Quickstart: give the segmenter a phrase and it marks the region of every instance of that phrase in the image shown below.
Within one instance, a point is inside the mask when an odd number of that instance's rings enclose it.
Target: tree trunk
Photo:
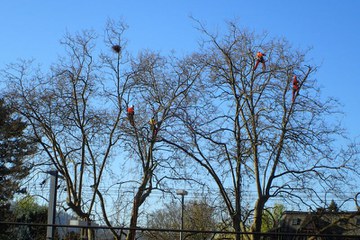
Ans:
[[[260,197],[257,201],[255,205],[254,217],[254,221],[252,226],[251,228],[251,232],[254,233],[259,233],[261,232],[262,220],[262,215],[264,207],[266,200],[262,197]],[[262,237],[261,236],[257,234],[253,234],[251,238],[253,240],[258,240]]]
[[[90,228],[85,228],[87,227],[83,228],[82,227],[80,234],[81,239],[91,240],[95,240],[95,233],[94,229]],[[85,219],[81,221],[83,221],[86,222],[88,226],[91,226],[91,222],[93,222],[89,219]]]
[[[241,225],[240,227],[241,220],[239,215],[235,215],[233,218],[233,227],[235,232],[240,232],[241,230]],[[241,239],[241,235],[239,234],[235,234],[235,240],[239,240]]]
[[[128,234],[126,240],[135,240],[136,232],[137,223],[139,207],[140,207],[138,203],[138,197],[135,197],[133,205],[133,209],[131,218],[130,223],[130,229]]]
[[[145,187],[148,181],[148,177],[144,176],[143,181],[138,190],[134,198],[132,211],[132,215],[130,221],[130,229],[128,234],[126,240],[135,240],[136,234],[136,230],[138,217],[139,213],[139,209],[142,204],[144,200],[143,198],[145,197],[144,195]]]

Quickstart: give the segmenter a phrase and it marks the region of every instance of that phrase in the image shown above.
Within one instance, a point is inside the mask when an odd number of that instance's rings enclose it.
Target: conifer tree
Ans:
[[[2,202],[12,198],[14,192],[19,191],[19,181],[28,175],[31,168],[25,161],[26,156],[32,155],[35,151],[35,142],[23,134],[26,128],[26,124],[21,118],[17,117],[15,112],[8,106],[6,106],[2,98],[0,101],[0,201]]]

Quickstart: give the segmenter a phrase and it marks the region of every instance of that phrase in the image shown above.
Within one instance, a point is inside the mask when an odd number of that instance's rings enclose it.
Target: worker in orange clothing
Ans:
[[[262,68],[264,72],[266,68],[264,56],[265,56],[267,55],[259,51],[258,53],[257,51],[256,58],[256,62],[254,67],[253,70],[254,71],[256,70],[260,62],[261,64],[262,62]]]
[[[292,97],[292,102],[296,101],[295,100],[295,98],[299,91],[299,83],[297,79],[297,77],[295,74],[293,77],[293,82]]]
[[[134,105],[133,105],[127,108],[127,110],[128,119],[129,119],[131,125],[134,126],[135,122],[134,124]]]

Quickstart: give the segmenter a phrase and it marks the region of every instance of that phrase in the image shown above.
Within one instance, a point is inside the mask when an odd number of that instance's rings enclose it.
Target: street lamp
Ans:
[[[177,195],[181,195],[181,209],[182,207],[181,216],[181,227],[180,236],[180,240],[183,240],[182,236],[183,234],[184,218],[183,219],[184,213],[184,196],[188,194],[188,192],[186,190],[182,189],[178,190],[176,192]]]

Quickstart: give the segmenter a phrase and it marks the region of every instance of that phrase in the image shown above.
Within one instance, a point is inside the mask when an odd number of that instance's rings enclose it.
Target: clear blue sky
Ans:
[[[3,1],[0,7],[0,27],[1,31],[0,46],[0,69],[6,64],[14,61],[18,58],[34,58],[40,63],[48,64],[55,61],[62,49],[59,44],[59,40],[63,37],[66,31],[72,33],[86,29],[94,29],[101,33],[108,17],[115,20],[123,19],[129,27],[126,35],[129,41],[129,50],[135,54],[138,50],[146,48],[158,50],[165,54],[173,49],[180,53],[186,53],[196,49],[200,34],[193,28],[194,24],[189,17],[191,15],[203,22],[211,29],[223,27],[226,20],[237,19],[245,27],[260,32],[267,31],[273,36],[281,36],[287,38],[294,46],[304,48],[313,47],[311,54],[313,61],[321,66],[316,76],[323,89],[324,96],[332,96],[338,99],[343,103],[346,116],[344,123],[353,137],[360,136],[360,129],[358,125],[360,121],[360,94],[357,89],[359,80],[358,73],[360,66],[359,60],[360,50],[359,46],[360,42],[360,0],[354,0],[221,0],[117,0],[20,0]]]

